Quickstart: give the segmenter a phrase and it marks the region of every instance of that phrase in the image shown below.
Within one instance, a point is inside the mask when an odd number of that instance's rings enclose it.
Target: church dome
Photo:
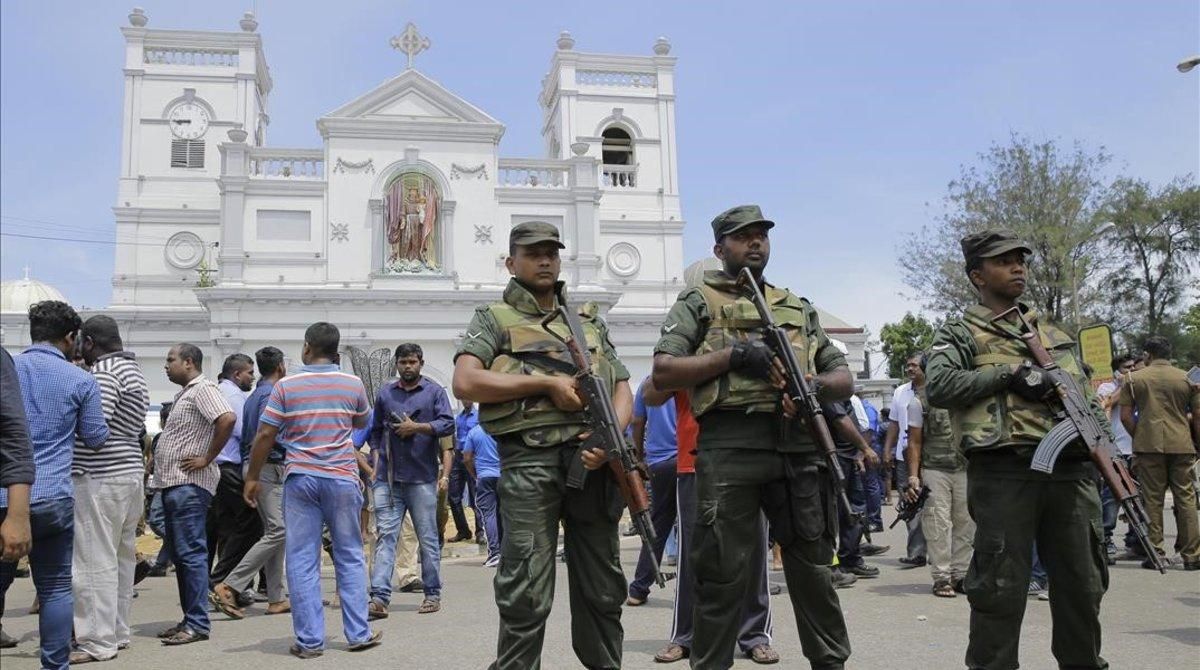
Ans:
[[[47,300],[67,301],[64,295],[52,286],[30,278],[27,268],[23,279],[0,282],[0,312],[10,312],[27,313],[30,306],[39,302]]]

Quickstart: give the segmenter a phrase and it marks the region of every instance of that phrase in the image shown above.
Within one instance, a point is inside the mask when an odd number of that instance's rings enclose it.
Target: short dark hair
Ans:
[[[60,301],[49,300],[36,303],[29,307],[28,314],[30,325],[30,336],[32,342],[55,342],[61,340],[71,333],[79,330],[81,326],[81,320],[76,311],[67,303]]]
[[[235,353],[228,356],[223,363],[222,369],[218,376],[218,379],[228,379],[241,368],[247,366],[253,367],[254,363],[252,359],[247,355],[243,353]]]
[[[1129,362],[1133,362],[1137,360],[1137,357],[1128,353],[1120,354],[1111,359],[1111,370],[1114,372],[1118,372],[1122,366]]]
[[[1089,364],[1085,362],[1081,364],[1081,368],[1083,375],[1086,379],[1091,379],[1094,375],[1094,368]]]
[[[318,322],[311,325],[306,329],[304,339],[315,354],[332,359],[337,356],[340,340],[340,332],[336,326],[327,322]]]
[[[112,318],[105,315],[95,315],[86,320],[82,325],[82,333],[85,337],[90,338],[99,349],[106,352],[119,351],[123,346],[117,322]]]
[[[265,377],[275,374],[283,362],[284,358],[283,352],[277,348],[272,346],[267,346],[260,349],[255,353],[255,357],[260,376]]]
[[[1170,342],[1166,337],[1155,335],[1147,338],[1142,345],[1142,349],[1149,354],[1152,359],[1169,359],[1172,353],[1172,347]]]
[[[423,362],[423,350],[417,343],[402,343],[395,348],[394,360],[398,360],[405,357],[414,356]]]
[[[191,362],[197,371],[202,371],[203,367],[203,353],[201,349],[195,345],[190,343],[178,343],[175,348],[178,356],[181,360]]]
[[[973,256],[965,261],[965,273],[967,276],[969,283],[974,286],[970,279],[970,275],[973,271],[981,269],[983,264],[983,258],[979,256]]]

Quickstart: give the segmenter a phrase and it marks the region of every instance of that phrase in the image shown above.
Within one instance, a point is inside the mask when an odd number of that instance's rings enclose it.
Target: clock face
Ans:
[[[198,104],[191,102],[186,102],[174,107],[169,116],[169,123],[173,134],[182,139],[197,139],[205,134],[210,120],[207,111]]]

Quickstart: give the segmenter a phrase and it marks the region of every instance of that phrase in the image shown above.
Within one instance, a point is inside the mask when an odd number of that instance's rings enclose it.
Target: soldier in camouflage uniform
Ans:
[[[621,666],[623,634],[620,615],[627,585],[619,562],[618,525],[622,507],[617,488],[607,469],[586,472],[581,489],[568,486],[568,473],[582,474],[581,434],[588,431],[569,356],[563,344],[544,331],[539,322],[565,299],[560,273],[559,249],[563,248],[557,229],[548,223],[530,222],[513,227],[506,266],[512,276],[500,302],[478,307],[456,356],[453,389],[458,398],[478,402],[480,424],[498,443],[501,467],[498,489],[504,531],[494,588],[500,619],[497,660],[491,667],[500,670],[535,670],[540,667],[545,626],[554,597],[555,557],[560,520],[564,526],[573,647],[580,662],[588,668],[615,669]],[[579,310],[595,373],[607,382],[623,430],[632,416],[632,395],[627,380],[629,376],[610,342],[607,327],[590,303]],[[589,469],[603,464],[603,454],[594,448],[587,463]]]
[[[735,278],[745,266],[759,279],[776,323],[787,331],[804,372],[812,376],[822,402],[849,399],[853,381],[843,356],[827,337],[810,302],[761,279],[771,251],[767,232],[774,226],[754,204],[729,209],[713,219],[714,253],[725,269],[706,273],[700,286],[683,291],[666,318],[655,351],[653,381],[657,389],[691,389],[692,407],[700,426],[696,464],[697,518],[690,564],[695,566],[697,596],[691,667],[722,670],[731,666],[753,543],[760,541],[757,520],[762,509],[770,519],[773,535],[782,547],[784,570],[804,652],[814,669],[842,669],[850,651],[847,631],[829,569],[837,535],[836,495],[821,455],[791,402],[783,397],[783,369],[761,337],[762,322],[752,303],[736,287]]]
[[[965,662],[970,669],[1005,670],[1017,668],[1020,629],[1027,598],[1034,541],[1049,576],[1053,630],[1052,651],[1061,668],[1098,669],[1109,667],[1101,655],[1100,603],[1108,583],[1099,498],[1093,479],[1096,473],[1083,447],[1065,450],[1050,475],[1030,470],[1032,453],[1057,420],[1044,399],[1052,390],[1048,378],[1032,363],[1015,316],[997,317],[1015,306],[1040,330],[1042,341],[1058,365],[1078,378],[1083,389],[1091,388],[1083,377],[1072,338],[1059,328],[1040,320],[1030,307],[1018,301],[1025,289],[1025,257],[1031,250],[1006,231],[985,231],[962,239],[967,274],[981,301],[967,310],[962,318],[947,322],[936,334],[927,366],[927,399],[934,406],[950,409],[953,426],[968,462],[968,505],[976,526],[974,553],[964,585],[971,605],[970,636]],[[1101,425],[1109,425],[1093,395],[1092,409]]]

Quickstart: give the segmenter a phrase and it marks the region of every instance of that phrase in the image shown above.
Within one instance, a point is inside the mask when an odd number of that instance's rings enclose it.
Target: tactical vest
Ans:
[[[496,372],[537,376],[573,376],[574,365],[566,346],[544,330],[540,323],[545,314],[525,312],[506,301],[489,305],[488,310],[498,326],[501,335],[497,355],[488,369]],[[586,430],[586,415],[582,412],[565,412],[557,408],[548,396],[531,396],[502,403],[480,404],[479,421],[493,438],[518,432],[526,445],[536,447],[551,446],[568,441]],[[579,314],[592,364],[592,372],[604,380],[611,394],[616,382],[616,371],[604,355],[602,335],[597,325],[597,307],[590,302],[580,306]],[[567,325],[557,321],[548,326],[561,336],[568,337]]]
[[[922,423],[921,468],[945,471],[955,471],[965,466],[965,460],[957,445],[949,410],[932,406],[929,402],[924,387],[916,394],[922,406]]]
[[[982,398],[966,408],[952,412],[953,428],[960,436],[963,451],[1010,446],[1035,447],[1055,424],[1055,418],[1045,403],[1027,400],[1003,388],[993,396]],[[1014,325],[1006,321],[992,322],[990,311],[980,305],[967,310],[963,321],[973,336],[976,352],[972,362],[976,370],[1022,363],[1033,358]],[[1074,353],[1075,342],[1065,332],[1050,324],[1041,324],[1039,328],[1042,342],[1059,367],[1078,379],[1083,377]],[[1031,310],[1026,312],[1026,320],[1036,324],[1036,315]]]
[[[741,295],[734,280],[722,271],[707,271],[698,289],[703,297],[711,319],[704,338],[695,354],[699,355],[732,347],[739,341],[761,340],[763,323],[753,303]],[[692,411],[698,417],[713,409],[753,412],[777,412],[781,398],[780,391],[764,380],[748,376],[741,371],[729,371],[695,387],[691,395]],[[797,358],[805,373],[813,372],[817,345],[816,338],[807,336],[810,328],[806,302],[787,291],[767,284],[764,295],[776,324],[787,331]]]

